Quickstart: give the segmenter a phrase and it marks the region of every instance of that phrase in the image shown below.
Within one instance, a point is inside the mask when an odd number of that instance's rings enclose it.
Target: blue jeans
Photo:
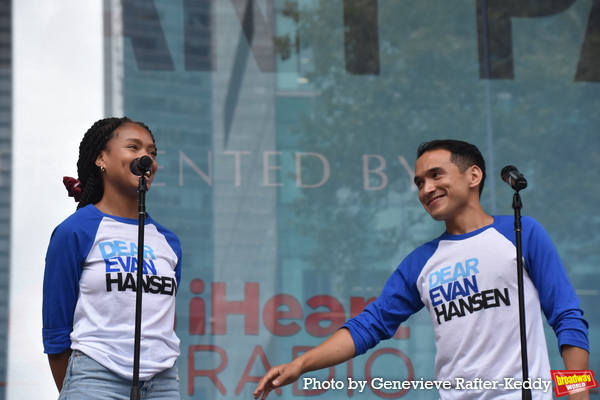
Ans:
[[[69,360],[65,378],[59,400],[129,400],[132,386],[132,380],[121,377],[95,361],[80,351],[74,349]],[[144,382],[140,382],[141,399],[166,400],[180,400],[179,387],[178,367],[174,366],[159,373],[149,380]]]

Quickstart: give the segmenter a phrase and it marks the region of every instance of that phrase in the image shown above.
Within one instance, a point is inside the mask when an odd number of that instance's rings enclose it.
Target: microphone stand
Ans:
[[[141,396],[139,381],[140,358],[141,338],[142,295],[143,288],[142,284],[143,280],[144,240],[144,227],[146,215],[145,208],[145,197],[147,189],[146,176],[143,172],[139,179],[138,191],[139,195],[138,218],[138,248],[137,267],[136,290],[136,305],[135,320],[133,374],[133,380],[130,395],[130,400],[140,400]]]
[[[524,298],[523,275],[522,244],[521,232],[522,234],[521,215],[520,211],[522,207],[521,197],[518,190],[515,189],[512,206],[514,210],[514,228],[516,239],[517,276],[518,291],[519,311],[520,338],[523,382],[527,382],[529,378],[526,330],[525,309]],[[532,400],[531,389],[522,388],[522,400]]]

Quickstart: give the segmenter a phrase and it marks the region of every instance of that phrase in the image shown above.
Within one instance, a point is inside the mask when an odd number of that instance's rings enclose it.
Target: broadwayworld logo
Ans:
[[[598,387],[598,383],[594,378],[594,373],[590,370],[550,370],[555,384],[555,392],[558,397],[568,395],[572,393],[588,390]]]

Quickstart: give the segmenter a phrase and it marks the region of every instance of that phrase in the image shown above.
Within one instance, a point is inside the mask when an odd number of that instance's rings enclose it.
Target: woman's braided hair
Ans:
[[[103,193],[103,184],[100,169],[95,163],[101,152],[107,148],[107,144],[114,136],[115,130],[126,123],[132,123],[140,126],[147,130],[154,143],[154,137],[148,127],[141,122],[133,121],[126,117],[118,118],[111,117],[100,120],[94,123],[84,136],[79,147],[79,157],[77,165],[78,178],[82,188],[81,198],[77,207],[78,209],[90,204],[96,204],[102,199]]]

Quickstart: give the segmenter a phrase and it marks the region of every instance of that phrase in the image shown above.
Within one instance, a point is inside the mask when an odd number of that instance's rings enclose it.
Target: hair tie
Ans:
[[[65,176],[64,178],[63,176],[63,183],[65,186],[68,192],[68,196],[74,198],[75,202],[79,202],[81,197],[82,191],[81,182],[78,180],[74,178]]]

